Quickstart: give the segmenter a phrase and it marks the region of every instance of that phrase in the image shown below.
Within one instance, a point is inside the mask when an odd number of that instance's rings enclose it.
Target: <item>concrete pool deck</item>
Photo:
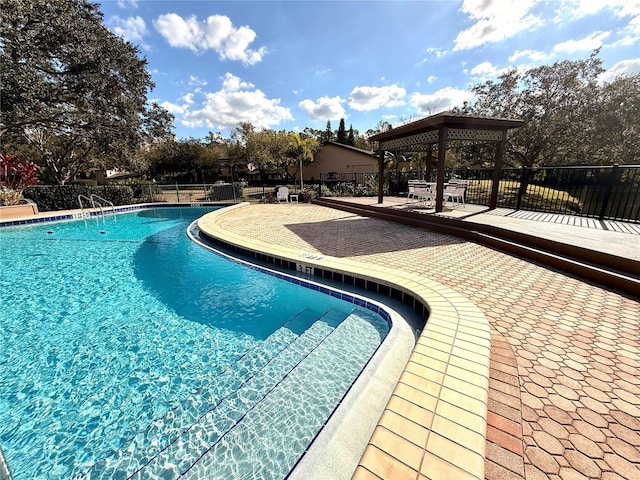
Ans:
[[[307,264],[371,278],[403,291],[409,290],[430,308],[430,317],[354,473],[354,478],[463,479],[467,478],[508,479],[640,479],[640,298],[626,295],[499,251],[443,234],[309,204],[243,205],[223,210],[207,218],[206,230],[226,243]],[[631,232],[600,232],[596,236],[593,231],[583,236],[606,251],[612,247],[631,257],[638,254],[638,234]],[[547,230],[562,230],[548,222],[530,220],[523,227],[542,235]],[[569,236],[579,238],[584,232],[569,228]]]

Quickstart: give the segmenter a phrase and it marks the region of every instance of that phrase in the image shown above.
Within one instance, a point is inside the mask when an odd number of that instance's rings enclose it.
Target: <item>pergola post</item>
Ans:
[[[442,127],[438,129],[438,158],[436,179],[437,183],[436,188],[436,212],[443,212],[444,190],[445,165],[446,153],[446,145],[448,134],[448,127]]]
[[[378,203],[381,204],[383,203],[384,179],[384,156],[385,152],[384,150],[380,150],[378,162]]]
[[[491,191],[489,202],[489,209],[495,209],[497,205],[498,194],[499,184],[501,176],[503,157],[504,152],[505,140],[503,140],[496,143],[493,175]]]

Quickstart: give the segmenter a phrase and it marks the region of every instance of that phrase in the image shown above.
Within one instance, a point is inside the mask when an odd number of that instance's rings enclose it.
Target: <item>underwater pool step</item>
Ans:
[[[191,399],[151,425],[148,429],[136,436],[122,448],[109,457],[95,464],[82,478],[100,479],[125,478],[146,478],[158,471],[170,476],[165,470],[169,464],[177,469],[184,464],[177,459],[187,454],[189,466],[218,438],[235,425],[250,408],[256,403],[306,355],[332,331],[335,325],[345,318],[345,313],[330,311],[317,320],[301,335],[297,335],[289,328],[283,327],[269,337],[269,344],[282,346],[276,351],[266,352],[262,349],[245,356],[223,375],[216,390],[200,391],[201,400]],[[298,325],[309,321],[306,313],[293,322]],[[187,452],[183,452],[185,444]]]
[[[307,328],[322,315],[317,311],[306,308],[286,322],[262,342],[239,357],[231,364],[219,366],[218,376],[227,376],[227,381],[216,386],[225,388],[215,392],[207,391],[208,386],[204,386],[198,389],[193,396],[183,400],[164,415],[154,419],[135,435],[124,442],[118,449],[113,451],[85,469],[85,473],[78,474],[73,478],[94,478],[86,476],[86,470],[101,471],[103,463],[110,462],[113,455],[119,455],[118,451],[139,451],[146,442],[154,447],[144,449],[147,453],[148,459],[141,458],[137,459],[145,463],[151,460],[158,451],[172,441],[206,412],[211,409],[211,404],[215,402],[215,398],[222,398],[224,394],[234,390],[255,371],[261,368],[293,341]]]
[[[186,432],[135,475],[130,478],[137,479],[161,477],[166,474],[167,465],[174,470],[176,475],[188,470],[201,456],[205,455],[216,442],[245,418],[246,414],[267,395],[305,358],[324,340],[345,317],[344,313],[329,311],[286,348],[271,362],[240,389],[210,412],[205,415]]]
[[[207,454],[183,474],[185,479],[211,479],[244,478],[283,479],[300,458],[295,452],[303,452],[322,427],[324,421],[350,385],[344,378],[355,378],[387,332],[387,326],[367,312],[358,310],[346,319],[272,391],[244,417],[242,422],[216,442]],[[255,461],[258,449],[263,452],[266,446],[267,454],[260,454],[260,462]],[[295,421],[295,417],[304,419],[307,423],[301,424]],[[285,415],[290,409],[297,414]]]

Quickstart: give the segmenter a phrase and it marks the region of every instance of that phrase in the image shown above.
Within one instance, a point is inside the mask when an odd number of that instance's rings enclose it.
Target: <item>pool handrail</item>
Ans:
[[[1,446],[0,448],[0,478],[8,480],[12,480],[12,476],[7,463],[3,452]]]
[[[78,198],[80,208],[84,213],[84,206],[82,202],[83,199],[87,200],[91,205],[92,208],[99,208],[100,212],[100,215],[104,217],[104,204],[110,206],[115,219],[115,207],[113,203],[95,194],[91,194],[89,198],[86,195],[80,194]]]
[[[115,218],[115,208],[113,203],[112,202],[101,197],[96,194],[91,194],[90,199],[94,207],[97,205],[100,209],[102,215],[104,215],[103,207],[104,205],[102,204],[106,204],[110,206],[111,208],[112,213]],[[98,201],[95,200],[97,199]]]

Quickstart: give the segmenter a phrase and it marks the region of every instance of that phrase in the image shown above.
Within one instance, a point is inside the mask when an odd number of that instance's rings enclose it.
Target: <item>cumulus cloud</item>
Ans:
[[[478,77],[482,79],[494,78],[498,76],[503,70],[499,69],[491,63],[486,61],[477,65],[470,70],[470,74],[474,77]]]
[[[618,62],[599,76],[599,80],[602,82],[611,82],[620,76],[631,76],[640,74],[640,58],[636,58],[634,59],[628,59]]]
[[[187,94],[177,103],[163,102],[162,106],[178,117],[182,125],[192,128],[205,127],[217,130],[231,130],[242,122],[251,122],[255,127],[268,128],[287,120],[293,120],[290,110],[280,105],[280,99],[270,99],[252,84],[244,81],[228,72],[223,78],[222,86],[220,90],[213,92],[204,92],[204,101],[196,105],[193,94]]]
[[[606,32],[596,31],[598,32],[593,32],[583,39],[575,40],[569,40],[555,45],[553,49],[554,52],[559,52],[574,53],[578,51],[590,51],[602,47],[602,41],[610,35],[610,32]]]
[[[339,96],[334,97],[323,96],[314,101],[307,98],[299,103],[299,107],[312,119],[335,120],[341,118],[346,118],[346,114],[342,104],[345,101]]]
[[[171,113],[176,116],[180,116],[185,114],[189,110],[190,106],[194,104],[193,94],[189,93],[178,99],[179,103],[175,103],[167,101],[165,101],[158,104],[164,108]]]
[[[172,47],[189,49],[197,53],[212,50],[216,52],[222,60],[240,61],[246,65],[252,65],[260,62],[266,53],[266,47],[261,47],[256,50],[249,48],[256,37],[256,33],[247,26],[235,28],[228,17],[220,15],[209,16],[205,21],[198,21],[194,15],[186,19],[176,14],[170,13],[158,17],[154,22],[155,28]]]
[[[470,17],[475,23],[470,27],[460,32],[455,39],[454,50],[463,50],[479,46],[488,43],[501,41],[514,35],[519,32],[541,24],[541,20],[529,12],[539,0],[512,0],[508,2],[501,0],[465,0],[460,10]]]
[[[521,58],[528,58],[535,62],[539,62],[547,60],[550,57],[544,52],[536,50],[518,50],[512,54],[509,58],[509,62],[513,63]]]
[[[429,115],[452,109],[453,107],[460,106],[471,97],[471,93],[467,91],[451,87],[447,87],[432,94],[413,93],[411,97],[411,103],[420,115]]]
[[[360,111],[369,111],[385,107],[393,107],[405,104],[404,99],[406,93],[405,89],[395,84],[389,86],[379,87],[363,86],[355,87],[351,92],[349,106],[355,110]]]
[[[144,45],[143,39],[148,33],[145,21],[140,16],[130,17],[124,19],[118,16],[114,16],[109,19],[109,27],[116,35],[120,36],[134,44]]]

